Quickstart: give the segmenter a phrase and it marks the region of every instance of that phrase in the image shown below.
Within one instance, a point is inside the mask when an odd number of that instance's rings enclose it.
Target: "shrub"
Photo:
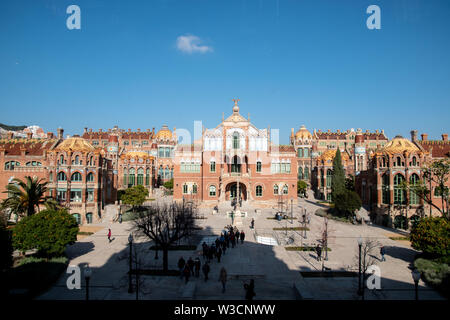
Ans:
[[[436,288],[448,297],[450,292],[450,267],[448,264],[422,258],[418,258],[414,263],[415,268],[420,272],[425,282]]]
[[[409,220],[411,224],[411,229],[417,226],[417,225],[420,220],[421,219],[419,215],[414,215],[410,217]]]
[[[306,182],[302,180],[298,180],[297,185],[297,194],[300,194],[305,195],[307,188],[307,184]]]
[[[77,240],[77,235],[79,228],[76,219],[65,210],[45,210],[32,216],[26,217],[17,224],[13,231],[13,247],[23,252],[33,249],[37,249],[38,256],[49,257],[59,256],[63,254],[67,245],[73,243]]]
[[[9,286],[12,288],[21,288],[28,289],[26,296],[26,298],[32,298],[46,290],[55,282],[56,282],[61,275],[67,268],[68,259],[65,257],[58,257],[52,258],[47,261],[47,259],[41,259],[34,257],[26,257],[20,261],[18,266],[10,269],[7,273],[8,274]]]
[[[134,211],[137,206],[141,206],[145,201],[148,195],[149,195],[148,191],[144,186],[140,185],[137,185],[130,188],[126,189],[124,193],[121,197],[123,203],[126,204],[131,205]]]
[[[411,244],[414,249],[423,251],[426,254],[432,257],[444,257],[450,255],[449,247],[450,239],[450,223],[447,219],[440,217],[427,217],[420,220],[415,227],[411,230],[410,235]]]
[[[333,199],[335,208],[339,213],[348,217],[352,217],[356,211],[360,209],[362,205],[361,199],[358,194],[354,191],[349,190],[345,190],[344,192],[336,194]]]
[[[166,189],[172,190],[173,188],[173,181],[174,183],[173,179],[169,179],[171,180],[167,181],[163,184]]]

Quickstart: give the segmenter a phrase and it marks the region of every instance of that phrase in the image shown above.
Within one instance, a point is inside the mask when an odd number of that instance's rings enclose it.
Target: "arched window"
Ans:
[[[415,156],[413,156],[412,161],[412,166],[417,166],[417,160]]]
[[[298,151],[298,157],[301,158],[303,157],[303,149],[302,148],[298,148],[297,153]]]
[[[240,141],[239,141],[240,139],[239,134],[238,132],[234,132],[233,135],[233,149],[239,149],[240,147]]]
[[[49,175],[49,181],[52,182],[53,182],[53,172],[50,172]]]
[[[77,213],[75,213],[71,215],[76,219],[77,223],[77,224],[81,224],[81,215]]]
[[[128,185],[128,171],[125,167],[124,169],[123,178],[123,185],[126,186]]]
[[[256,172],[261,172],[262,170],[262,165],[261,161],[257,161],[256,166]]]
[[[329,169],[327,170],[326,183],[327,188],[331,188],[332,182],[332,171],[333,170]]]
[[[303,152],[304,152],[303,157],[307,158],[309,155],[309,149],[307,148],[305,148]]]
[[[60,155],[60,164],[64,164],[64,156],[62,155]]]
[[[303,168],[299,166],[298,169],[298,179],[303,179]]]
[[[209,196],[212,197],[216,196],[216,187],[213,185],[212,184],[209,188]]]
[[[386,160],[384,157],[382,160],[382,167],[386,167]]]
[[[78,172],[74,172],[76,173],[73,173],[71,177],[71,181],[77,182],[82,181],[82,177],[80,173]]]
[[[278,195],[279,193],[279,188],[277,184],[275,184],[273,188],[273,191],[274,195]]]
[[[309,179],[309,168],[307,165],[304,169],[304,179]]]
[[[137,171],[137,185],[143,185],[144,183],[144,170],[143,168],[139,168]]]
[[[93,182],[94,180],[94,175],[91,171],[90,173],[88,173],[86,180],[88,182]]]
[[[62,171],[58,173],[57,177],[57,181],[67,181],[67,177],[65,173],[66,172],[62,172]]]
[[[145,179],[146,183],[145,183],[148,187],[150,179],[150,170],[148,167],[146,170],[146,175]]]
[[[402,158],[398,157],[396,159],[396,166],[400,167],[402,164],[401,159]]]
[[[183,194],[188,194],[188,186],[189,185],[185,184],[183,186]]]
[[[390,190],[389,192],[390,179],[388,174],[384,174],[382,177],[382,203],[385,204],[389,204],[390,202]]]
[[[20,165],[20,163],[16,161],[10,161],[5,163],[5,170],[14,170],[15,167],[19,167]]]
[[[283,194],[287,195],[288,193],[288,186],[286,183],[283,187]]]
[[[130,168],[129,171],[129,186],[134,186],[135,184],[135,170],[134,168]]]
[[[419,182],[419,176],[416,174],[412,174],[410,177],[410,203],[411,205],[415,205],[419,204],[419,197],[415,191],[415,188],[418,186]],[[414,162],[414,157],[413,160]]]
[[[402,184],[405,180],[405,178],[400,174],[398,174],[394,176],[394,203],[397,204],[405,204],[406,202],[406,193],[402,186]]]
[[[75,158],[74,163],[76,165],[78,165],[80,163],[78,154]]]
[[[89,165],[92,166],[94,165],[94,158],[95,157],[91,156],[89,161]]]
[[[197,194],[197,186],[198,185],[194,184],[192,186],[192,194]]]
[[[256,196],[258,197],[262,197],[262,187],[263,186],[259,185],[257,186],[256,187]]]

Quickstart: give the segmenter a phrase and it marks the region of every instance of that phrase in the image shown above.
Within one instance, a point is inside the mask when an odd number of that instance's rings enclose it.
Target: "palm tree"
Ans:
[[[47,186],[48,182],[44,181],[44,179],[32,178],[30,176],[26,176],[24,181],[16,178],[12,180],[13,182],[9,183],[6,187],[7,190],[3,192],[8,194],[8,198],[5,199],[1,205],[2,208],[9,209],[11,213],[15,213],[19,216],[23,215],[30,216],[36,212],[36,206],[39,212],[39,205],[45,203],[47,199],[46,200],[45,194],[47,190]]]

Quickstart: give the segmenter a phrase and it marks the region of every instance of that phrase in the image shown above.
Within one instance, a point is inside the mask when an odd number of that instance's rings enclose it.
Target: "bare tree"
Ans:
[[[155,246],[163,252],[163,270],[168,271],[168,251],[171,245],[175,244],[181,239],[189,237],[194,231],[195,223],[194,217],[196,209],[192,206],[184,203],[178,203],[174,202],[170,204],[156,204],[149,206],[147,211],[138,213],[138,218],[134,222],[133,228],[137,236],[145,236],[154,242]]]
[[[378,259],[375,255],[380,245],[378,241],[367,238],[363,240],[361,247],[361,262],[362,284],[362,288],[363,296],[364,298],[364,293],[366,273],[369,267],[376,264],[376,262]],[[355,256],[355,267],[359,270],[359,246]]]
[[[333,233],[334,230],[329,226],[327,217],[324,217],[323,222],[322,233],[322,237],[320,240],[323,249],[324,255],[325,255],[323,260],[322,258],[322,270],[326,269],[325,268],[324,263],[325,260],[328,260],[328,250],[330,241],[330,237]]]

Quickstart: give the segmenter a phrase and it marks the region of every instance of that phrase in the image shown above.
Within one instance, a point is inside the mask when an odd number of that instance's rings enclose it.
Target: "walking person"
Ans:
[[[205,283],[208,279],[208,275],[210,271],[209,263],[207,261],[203,266],[202,270],[204,274],[205,279]]]
[[[219,264],[220,262],[220,261],[222,253],[222,248],[221,250],[220,245],[217,250],[216,254],[218,261]]]
[[[185,282],[186,284],[189,280],[190,274],[191,276],[191,271],[188,265],[189,264],[186,264],[183,271],[183,274],[185,278]]]
[[[202,246],[203,250],[203,258],[206,259],[207,255],[208,244],[207,246],[206,242],[203,242]]]
[[[226,284],[227,280],[227,273],[225,268],[223,267],[222,267],[220,272],[219,281],[221,281],[222,285],[222,293],[226,292],[225,291]]]
[[[228,233],[225,235],[225,239],[226,247],[229,248],[230,242],[230,236]]]
[[[194,268],[195,264],[192,258],[190,257],[188,260],[187,264],[189,269],[192,276],[194,276]]]
[[[381,257],[381,261],[386,261],[385,256],[385,247],[383,246],[381,246],[380,251]]]
[[[231,239],[232,248],[236,247],[235,246],[235,237],[234,233],[231,233],[230,239],[231,237],[230,241]]]
[[[252,217],[251,224],[251,229],[254,229],[254,220]]]
[[[199,258],[197,257],[195,260],[194,266],[195,270],[195,277],[197,277],[198,279],[200,271],[201,267],[201,262]]]
[[[111,230],[109,227],[107,236],[110,244],[112,240],[111,239],[111,234],[112,236]]]
[[[254,281],[252,278],[250,281],[250,284],[244,284],[244,288],[246,292],[245,297],[246,300],[253,300],[253,297],[256,295],[254,291]]]
[[[243,244],[245,238],[245,234],[244,231],[241,231],[240,236],[241,244]]]
[[[237,230],[235,235],[236,239],[236,244],[240,243],[239,242],[240,237],[240,233],[239,230]]]
[[[317,261],[321,261],[321,257],[322,249],[319,244],[317,244],[316,249],[317,257]]]
[[[182,258],[184,257],[180,257],[179,261],[178,262],[178,266],[180,273],[180,279],[183,278],[183,273],[185,265],[186,264],[184,259]]]
[[[222,249],[223,255],[225,255],[227,247],[226,243],[225,241],[222,245]]]
[[[121,225],[122,221],[122,213],[119,213],[119,222]]]

